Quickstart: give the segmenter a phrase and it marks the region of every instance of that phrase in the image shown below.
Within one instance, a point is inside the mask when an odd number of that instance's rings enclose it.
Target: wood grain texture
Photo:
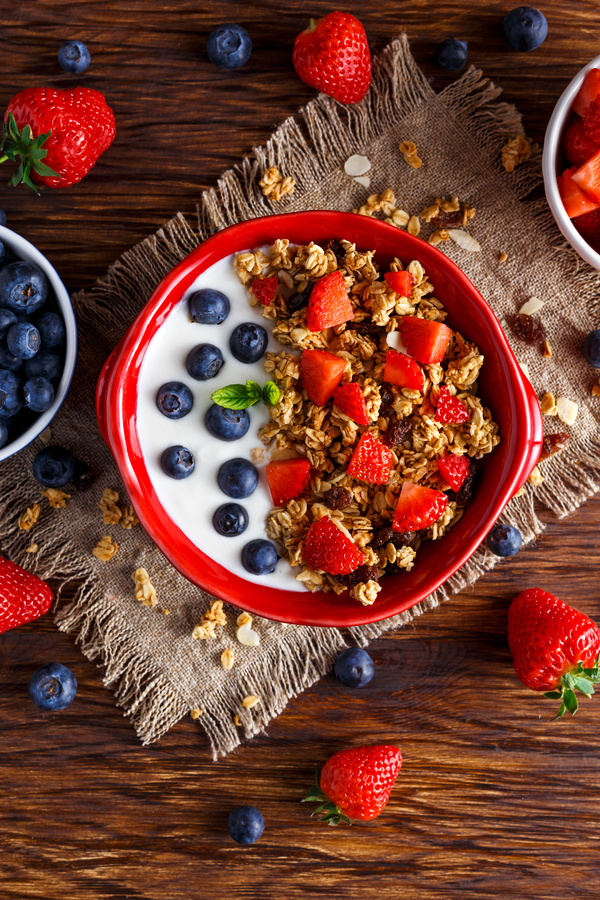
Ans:
[[[71,638],[56,631],[50,618],[3,635],[0,641],[0,844],[2,848],[1,900],[36,898],[178,900],[194,898],[331,897],[421,900],[516,897],[557,900],[567,893],[590,899],[600,896],[599,842],[596,824],[600,773],[598,701],[585,701],[577,719],[551,723],[551,703],[525,690],[514,677],[506,639],[506,611],[511,598],[526,586],[541,585],[593,616],[599,617],[597,529],[600,501],[595,498],[563,523],[544,513],[547,529],[534,546],[500,565],[473,588],[396,635],[372,644],[376,678],[362,691],[346,690],[331,675],[293,701],[265,734],[214,765],[200,731],[191,720],[183,721],[156,745],[142,749],[93,664],[84,659]],[[2,104],[24,86],[85,84],[103,90],[115,112],[119,128],[114,145],[80,186],[37,196],[0,185],[0,202],[10,223],[50,257],[71,291],[90,286],[119,255],[179,211],[192,216],[200,193],[315,93],[294,74],[291,62],[293,39],[310,18],[334,9],[322,0],[258,3],[133,0],[44,0],[18,5],[0,0],[3,55]],[[362,18],[374,53],[401,29],[407,29],[415,57],[437,90],[453,79],[432,65],[436,42],[453,34],[469,42],[469,58],[504,89],[504,98],[519,105],[529,135],[541,142],[553,104],[574,73],[599,50],[600,30],[596,2],[544,2],[550,33],[544,45],[532,54],[512,54],[501,41],[500,22],[513,3],[382,1],[371,5],[348,0],[343,7]],[[406,759],[386,812],[372,824],[335,829],[320,825],[299,802],[317,766],[344,745],[397,741]],[[80,686],[75,703],[62,714],[43,714],[29,702],[25,689],[32,670],[53,659],[73,668]],[[203,52],[209,30],[225,21],[238,21],[250,30],[255,46],[249,65],[237,72],[219,72]],[[268,826],[255,847],[240,849],[226,835],[229,809],[244,802],[260,806]],[[69,37],[87,42],[93,65],[80,80],[61,72],[55,60],[59,45]]]

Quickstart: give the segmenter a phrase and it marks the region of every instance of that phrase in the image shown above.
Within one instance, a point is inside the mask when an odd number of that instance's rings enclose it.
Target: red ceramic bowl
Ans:
[[[143,527],[168,559],[191,582],[245,610],[275,620],[299,624],[341,627],[370,623],[398,614],[421,601],[455,572],[475,551],[509,500],[524,483],[538,459],[543,436],[539,402],[523,373],[491,308],[460,269],[436,248],[390,225],[368,217],[330,211],[312,211],[254,219],[222,230],[204,242],[164,278],[103,368],[97,387],[97,411],[101,432],[115,458],[132,503]],[[479,380],[479,393],[501,428],[501,443],[482,465],[474,498],[457,525],[441,540],[422,544],[411,572],[382,579],[382,590],[373,605],[364,607],[344,594],[296,592],[269,587],[267,575],[261,584],[249,582],[220,566],[199,549],[169,518],[159,501],[143,460],[135,420],[139,371],[147,346],[162,323],[201,272],[231,253],[272,243],[278,238],[288,238],[292,243],[325,242],[330,239],[347,239],[362,249],[376,249],[378,263],[384,265],[396,255],[406,262],[418,258],[435,287],[435,293],[447,309],[451,326],[476,343],[486,358]]]

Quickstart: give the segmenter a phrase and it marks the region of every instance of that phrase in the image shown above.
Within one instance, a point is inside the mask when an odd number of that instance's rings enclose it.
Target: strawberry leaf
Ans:
[[[35,192],[39,193],[38,187],[33,182],[31,176],[32,171],[42,176],[61,177],[57,172],[42,162],[48,151],[42,146],[52,132],[45,133],[34,138],[31,129],[27,123],[20,132],[13,114],[8,111],[4,124],[2,144],[0,149],[4,156],[0,159],[0,163],[8,159],[18,164],[16,170],[9,181],[9,186],[14,186],[20,183],[24,184]]]
[[[574,715],[577,711],[578,707],[578,703],[577,698],[573,690],[567,689],[564,693],[563,702],[568,712]]]

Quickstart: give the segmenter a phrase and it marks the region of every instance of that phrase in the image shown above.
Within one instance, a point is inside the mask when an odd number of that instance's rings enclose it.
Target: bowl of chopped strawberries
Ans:
[[[558,101],[548,124],[545,134],[542,165],[546,197],[561,232],[581,257],[596,269],[600,269],[600,55],[582,69],[569,84]]]
[[[349,213],[314,211],[254,219],[228,228],[210,237],[167,275],[102,369],[96,396],[100,430],[115,458],[139,520],[168,559],[190,582],[252,613],[289,623],[342,627],[378,621],[413,607],[441,585],[471,556],[537,462],[543,437],[539,404],[488,304],[458,267],[433,246],[389,224]]]

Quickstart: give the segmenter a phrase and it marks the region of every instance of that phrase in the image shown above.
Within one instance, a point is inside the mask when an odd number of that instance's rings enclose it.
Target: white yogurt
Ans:
[[[204,414],[211,404],[210,395],[219,388],[251,379],[263,385],[268,379],[264,369],[264,358],[253,364],[244,364],[235,359],[229,348],[229,339],[235,327],[245,322],[261,324],[269,335],[267,351],[279,352],[284,348],[272,336],[272,323],[260,315],[263,306],[250,307],[246,290],[235,272],[232,255],[219,261],[199,276],[160,327],[151,341],[143,359],[138,380],[137,429],[144,461],[159,500],[167,515],[198,548],[224,568],[249,581],[282,589],[304,591],[304,586],[293,577],[300,569],[292,569],[286,560],[279,559],[274,573],[255,577],[242,566],[241,553],[245,544],[256,538],[265,539],[265,519],[272,506],[265,470],[268,452],[262,463],[255,463],[259,473],[259,484],[251,496],[241,500],[230,498],[221,491],[217,482],[217,473],[222,463],[237,456],[249,459],[252,448],[264,448],[257,436],[258,428],[269,421],[268,409],[261,401],[249,409],[250,427],[246,435],[236,441],[221,441],[211,436],[204,423]],[[187,298],[200,287],[221,290],[230,299],[231,313],[221,325],[208,325],[190,322]],[[205,382],[193,380],[184,366],[189,351],[202,342],[217,345],[223,354],[224,364],[216,377]],[[191,412],[181,419],[173,420],[163,416],[156,404],[157,392],[163,383],[175,380],[184,382],[192,392],[194,400]],[[221,505],[230,502],[240,503],[248,511],[249,523],[242,535],[225,537],[217,533],[212,522],[214,512]],[[172,445],[183,445],[191,451],[195,460],[195,471],[185,479],[176,480],[163,473],[160,461],[163,450]]]

